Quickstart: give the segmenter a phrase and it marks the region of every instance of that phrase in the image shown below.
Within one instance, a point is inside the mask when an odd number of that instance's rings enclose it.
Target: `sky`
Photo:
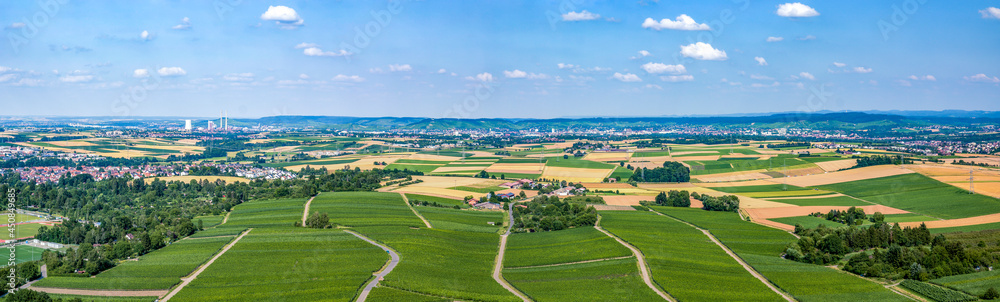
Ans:
[[[599,1],[577,0],[547,1],[292,1],[218,0],[196,1],[93,1],[0,1],[0,115],[83,116],[171,116],[212,117],[224,111],[232,118],[282,115],[379,116],[447,118],[542,118],[600,116],[676,116],[800,111],[923,110],[1000,110],[1000,2],[904,0],[870,1]]]

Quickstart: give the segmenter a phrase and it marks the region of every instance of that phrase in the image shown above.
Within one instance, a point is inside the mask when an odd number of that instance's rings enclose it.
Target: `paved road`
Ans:
[[[429,221],[424,218],[418,211],[413,208],[408,199],[404,193],[399,193],[408,207],[413,211],[413,213],[423,221],[427,228],[433,228]]]
[[[307,202],[304,207],[304,209],[302,219],[302,227],[306,227],[306,222],[309,212],[309,210],[311,203],[315,197],[316,196],[312,196]]]
[[[173,290],[162,299],[161,302],[165,302],[169,300],[187,285],[194,280],[206,269],[240,240],[251,231],[253,230],[253,228],[249,228],[239,236],[235,238],[232,242],[227,245],[221,250],[212,258],[207,262],[196,270],[190,277],[186,278],[182,278],[182,283]]]
[[[638,266],[640,270],[641,276],[645,284],[665,300],[674,302],[677,301],[652,283],[649,270],[643,255],[638,249],[616,236],[605,230],[599,226],[600,220],[598,216],[598,220],[594,227],[608,236],[613,238],[621,244],[631,250],[636,257],[638,262]]]
[[[358,297],[356,301],[359,302],[364,302],[372,289],[376,287],[379,281],[381,280],[397,266],[400,258],[397,253],[387,247],[353,231],[345,230],[345,232],[349,233],[361,239],[386,251],[391,257],[391,258],[387,265],[381,270],[375,273],[375,278],[367,284]]]
[[[509,284],[502,276],[503,262],[508,235],[509,235],[513,224],[513,218],[512,209],[513,203],[510,203],[508,208],[509,220],[508,227],[504,234],[501,237],[498,255],[495,260],[495,264],[492,276],[494,280],[504,287],[510,292],[516,295],[524,301],[527,302],[531,300],[528,297]]]

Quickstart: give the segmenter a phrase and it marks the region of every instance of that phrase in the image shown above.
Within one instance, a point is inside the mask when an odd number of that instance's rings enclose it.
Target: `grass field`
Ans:
[[[847,196],[833,196],[835,197],[815,198],[789,199],[768,199],[772,201],[790,204],[800,206],[863,206],[872,205],[872,204]]]
[[[670,152],[665,150],[663,151],[645,151],[635,152],[633,153],[633,157],[652,157],[669,156]]]
[[[933,228],[929,230],[933,234],[953,233],[960,232],[971,232],[987,230],[1000,229],[1000,222],[995,223],[989,223],[976,225],[955,227],[941,228]]]
[[[968,274],[950,276],[931,280],[929,282],[958,290],[977,296],[981,295],[991,287],[1000,289],[1000,270],[994,270],[992,271],[986,271]]]
[[[632,252],[621,245],[612,238],[591,227],[583,227],[559,231],[528,233],[517,233],[509,236],[504,262],[504,267],[521,267],[565,263],[617,257],[630,256]]]
[[[440,229],[490,233],[496,233],[499,229],[503,222],[504,216],[502,212],[494,211],[459,210],[433,207],[420,206],[414,208],[429,221],[434,228]],[[489,224],[491,221],[493,225]]]
[[[416,171],[427,173],[429,173],[433,171],[439,167],[443,166],[443,164],[400,164],[394,163],[387,166],[386,165],[386,169],[394,169]]]
[[[323,193],[315,197],[310,208],[310,213],[328,213],[331,223],[352,227],[365,226],[393,225],[423,227],[423,223],[409,208],[398,193],[364,192],[338,192],[336,193]],[[301,208],[297,218],[301,220]]]
[[[223,227],[229,228],[230,227],[238,228],[255,227],[286,226],[291,227],[295,221],[301,221],[302,214],[306,199],[275,199],[273,200],[258,200],[243,203],[233,208],[232,212],[228,221]]]
[[[353,299],[364,282],[370,279],[372,273],[382,267],[389,257],[384,251],[347,233],[336,230],[320,230],[301,228],[259,228],[252,231],[174,297],[172,301],[303,301],[332,300],[345,301]]]
[[[615,260],[550,267],[524,268],[518,269],[505,269],[503,275],[508,281],[535,301],[614,301],[618,300],[639,301],[663,301],[658,295],[644,284],[639,274],[635,259]]]
[[[208,228],[213,227],[220,224],[224,219],[225,215],[215,215],[213,216],[201,216],[195,217],[192,221],[197,227],[197,220],[201,220],[204,228]]]
[[[200,239],[184,239],[140,257],[138,261],[127,261],[99,274],[93,278],[68,277],[52,276],[38,281],[35,285],[41,287],[71,288],[80,289],[119,289],[134,290],[147,289],[151,290],[160,289],[167,289],[180,282],[180,278],[189,274],[210,258],[225,245],[232,241],[234,237],[217,237]]]
[[[792,191],[806,190],[806,188],[799,187],[791,185],[773,184],[775,185],[765,185],[743,186],[721,187],[714,187],[711,189],[718,191],[728,193],[741,193],[764,192]]]
[[[963,218],[996,213],[1000,213],[1000,200],[977,194],[970,194],[966,191],[919,174],[908,174],[819,186],[819,188],[836,191],[872,202],[929,216],[945,219]]]
[[[842,227],[847,225],[836,222],[827,220],[823,218],[811,216],[798,216],[796,217],[791,217],[773,218],[769,220],[790,225],[795,226],[793,225],[799,224],[806,228],[814,228],[820,225],[833,228],[836,227]]]
[[[486,193],[499,191],[507,189],[502,187],[494,186],[482,187],[460,186],[450,187],[447,189],[466,191],[474,193],[480,193],[484,194]]]
[[[559,157],[554,158],[549,158],[546,162],[546,166],[553,167],[577,168],[590,169],[611,169],[617,167],[617,165],[610,164],[591,161],[587,160],[577,159],[573,157],[566,159]]]
[[[24,262],[40,260],[41,256],[45,249],[32,246],[24,245],[16,245],[15,248],[15,258],[16,263],[22,263]]]
[[[458,205],[461,207],[468,207],[468,204],[467,204],[461,200],[459,200],[448,198],[433,196],[417,194],[405,193],[407,199],[411,201],[419,201],[436,202],[439,204],[450,206]]]
[[[908,301],[910,300],[889,290],[878,284],[854,276],[821,266],[781,259],[780,256],[787,244],[796,240],[790,233],[744,221],[736,213],[726,212],[715,212],[693,209],[653,207],[657,211],[673,216],[709,230],[721,241],[770,281],[796,298],[801,301]]]
[[[420,294],[385,286],[381,284],[379,286],[372,290],[368,296],[366,301],[379,302],[387,301],[388,302],[402,301],[413,302],[448,302],[452,300]]]
[[[757,192],[743,193],[739,194],[741,195],[754,198],[766,198],[789,197],[798,197],[813,196],[826,195],[833,194],[833,192],[821,190],[790,190],[788,191],[762,192]]]
[[[646,258],[653,278],[663,289],[678,300],[714,301],[777,301],[782,299],[748,272],[718,246],[710,241],[703,233],[687,225],[669,218],[648,212],[621,212],[607,211],[602,213],[601,225],[607,230],[640,249]]]
[[[692,167],[691,175],[702,175],[741,171],[764,170],[779,170],[783,169],[783,165],[787,165],[787,169],[815,167],[815,165],[811,163],[803,161],[795,157],[790,158],[774,158],[767,160],[727,160],[705,161],[684,161]]]
[[[623,181],[628,180],[634,173],[635,172],[624,167],[618,166],[620,167],[616,167],[609,177],[610,178],[618,178],[622,180]]]

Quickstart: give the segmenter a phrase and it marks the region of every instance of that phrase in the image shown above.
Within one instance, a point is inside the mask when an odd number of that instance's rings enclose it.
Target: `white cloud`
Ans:
[[[793,3],[789,3],[781,4],[776,11],[777,15],[784,17],[812,17],[820,15],[816,10],[808,6],[798,2]]]
[[[802,78],[808,79],[811,80],[815,80],[815,77],[811,74],[807,72],[802,72],[798,75]]]
[[[780,83],[775,81],[774,83],[768,84],[754,83],[749,86],[756,88],[757,88],[776,87],[780,85]]]
[[[152,39],[153,37],[149,32],[144,30],[140,34],[140,40],[145,41],[153,40]]]
[[[771,80],[775,80],[771,77],[757,74],[752,74],[750,77],[751,79],[756,80],[766,80],[770,81]]]
[[[485,82],[492,82],[494,78],[493,75],[487,72],[485,72],[475,76],[475,79]]]
[[[303,53],[308,56],[344,56],[352,54],[342,49],[338,52],[330,51],[324,51],[317,47],[310,47],[305,49],[304,49]]]
[[[658,85],[652,84],[649,84],[645,85],[645,88],[655,89],[662,90],[662,87]]]
[[[613,74],[612,78],[616,79],[623,82],[640,82],[642,81],[637,75],[629,73],[624,74],[618,73],[617,72]]]
[[[811,35],[806,35],[806,36],[798,38],[797,39],[802,41],[811,40],[815,40],[816,38],[815,36]]]
[[[185,17],[181,20],[181,24],[176,25],[172,27],[173,29],[178,30],[186,30],[191,28],[190,21],[189,17]]]
[[[641,50],[637,52],[643,57],[649,56],[652,54],[648,51],[644,50]]]
[[[349,76],[347,75],[339,74],[330,80],[333,80],[331,81],[344,82],[361,82],[365,80],[364,78],[357,75],[353,75]]]
[[[390,64],[389,67],[389,71],[392,72],[405,72],[412,71],[412,69],[411,65],[407,64]]]
[[[227,81],[238,82],[252,82],[254,79],[254,74],[252,73],[232,73],[224,76],[223,75],[223,79]]]
[[[157,70],[158,74],[162,76],[181,76],[186,75],[186,71],[179,67],[164,67]]]
[[[8,26],[7,28],[12,29],[18,29],[23,28],[27,25],[25,23],[17,22],[15,22]]]
[[[558,63],[557,65],[559,69],[572,69],[578,66],[576,65],[570,64]]]
[[[308,75],[303,73],[299,75],[299,78],[305,80],[305,79],[309,79],[311,77],[309,76]]]
[[[859,73],[868,73],[872,72],[872,70],[871,68],[859,67],[855,67],[851,70],[854,72]]]
[[[446,69],[442,68],[443,69],[439,69],[437,73],[442,74],[446,73],[447,72]]]
[[[667,29],[680,30],[710,30],[710,27],[706,23],[699,24],[686,14],[682,14],[674,20],[663,19],[658,22],[651,18],[646,18],[642,25],[643,28],[649,28],[657,30]]]
[[[769,37],[765,40],[768,42],[777,42],[782,41],[785,39],[782,37]]]
[[[846,65],[845,63],[835,62],[833,62],[833,66],[834,65],[837,67],[845,67]]]
[[[1000,8],[994,7],[989,7],[987,8],[979,11],[982,15],[983,18],[991,19],[1000,19]]]
[[[912,75],[908,77],[908,78],[912,80],[921,80],[932,81],[936,81],[936,77],[932,76],[934,75],[930,75],[920,76]]]
[[[689,57],[700,60],[726,60],[727,56],[726,52],[714,48],[709,44],[701,42],[685,46],[681,46],[681,54],[686,57]]]
[[[11,80],[17,78],[17,75],[13,74],[4,74],[0,75],[0,83],[6,82]]]
[[[996,83],[1000,83],[1000,78],[996,77],[997,76],[992,77],[992,78],[984,74],[980,73],[972,76],[965,76],[964,79],[968,81],[981,82]]]
[[[562,21],[586,21],[599,19],[601,15],[595,14],[584,10],[580,12],[572,12],[572,11],[562,15]]]
[[[641,66],[647,73],[654,74],[664,73],[679,74],[686,73],[686,67],[680,64],[675,65],[671,65],[660,63],[647,63]]]
[[[503,71],[505,77],[510,78],[525,78],[527,75],[527,73],[523,71],[517,70],[516,69],[513,71]]]
[[[911,82],[910,82],[906,80],[897,80],[897,81],[901,86],[905,86],[908,87],[912,86]]]
[[[295,49],[310,48],[316,48],[320,47],[316,44],[314,43],[307,43],[303,42],[295,46]]]
[[[285,29],[294,29],[304,24],[304,20],[300,17],[294,9],[284,6],[269,6],[268,10],[260,16],[262,20],[271,21],[275,21],[275,23]]]
[[[149,76],[149,73],[147,69],[135,69],[133,73],[133,77],[138,78],[145,78]]]
[[[659,78],[663,81],[672,82],[693,81],[694,77],[691,75],[674,75],[670,76],[662,76]]]
[[[756,57],[754,58],[758,63],[759,65],[764,66],[768,65],[768,64],[764,58],[760,57]]]
[[[89,82],[94,79],[92,75],[68,75],[59,78],[61,82],[74,83]]]

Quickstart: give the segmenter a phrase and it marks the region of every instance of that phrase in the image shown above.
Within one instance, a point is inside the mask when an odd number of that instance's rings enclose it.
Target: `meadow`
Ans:
[[[977,194],[970,194],[965,190],[943,183],[923,175],[914,173],[908,174],[818,186],[822,189],[835,191],[887,206],[942,219],[951,219],[977,216],[996,213],[1000,213],[1000,200]]]
[[[513,269],[504,269],[504,277],[514,286],[536,301],[609,301],[626,299],[630,301],[662,301],[661,297],[643,283],[638,270],[635,259],[623,259],[557,266]]]
[[[708,230],[768,280],[800,301],[909,301],[909,299],[895,293],[876,283],[822,266],[802,263],[780,258],[786,246],[797,239],[790,233],[741,220],[737,213],[704,211],[699,209],[691,209],[660,207],[651,207],[657,211],[688,222]]]
[[[758,301],[778,301],[782,298],[756,279],[724,251],[701,232],[681,222],[649,212],[619,212],[607,211],[601,213],[602,217],[601,224],[605,229],[640,249],[646,258],[653,280],[669,294],[679,300]]]
[[[558,231],[527,233],[516,233],[509,236],[504,261],[504,267],[509,268],[577,262],[581,261],[631,256],[631,252],[612,238],[591,227],[576,228]]]

